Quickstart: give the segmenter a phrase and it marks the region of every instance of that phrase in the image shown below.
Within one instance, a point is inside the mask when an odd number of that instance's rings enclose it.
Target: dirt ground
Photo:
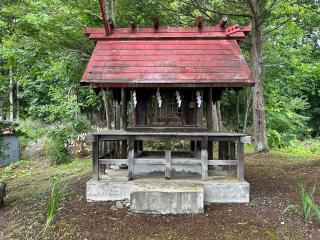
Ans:
[[[36,174],[32,173],[34,166],[29,169],[30,173],[26,178],[8,180],[8,188],[9,192],[4,206],[0,210],[0,239],[154,239],[320,239],[320,224],[316,222],[305,223],[301,216],[291,213],[282,214],[284,210],[291,202],[299,200],[299,184],[304,180],[310,188],[317,183],[317,200],[320,200],[319,194],[320,178],[320,159],[306,160],[273,154],[263,154],[259,155],[247,154],[246,159],[245,179],[251,184],[250,204],[211,204],[206,207],[204,214],[196,215],[172,215],[166,216],[133,214],[129,212],[127,208],[115,209],[112,203],[87,203],[85,199],[85,182],[90,178],[90,163],[86,164],[83,170],[75,171],[76,166],[66,167],[62,173],[68,173],[67,188],[66,193],[60,201],[57,214],[52,226],[44,232],[43,224],[48,205],[48,201],[50,193],[50,177],[55,171],[46,172],[46,174]]]

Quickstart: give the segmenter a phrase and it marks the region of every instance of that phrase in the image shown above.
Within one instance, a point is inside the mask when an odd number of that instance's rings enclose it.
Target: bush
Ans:
[[[46,154],[49,159],[54,164],[61,164],[69,162],[71,158],[71,155],[69,149],[69,143],[72,137],[77,134],[87,132],[90,128],[90,122],[84,119],[80,119],[67,123],[58,123],[50,127],[50,131],[46,135],[48,139],[47,143],[44,145]]]
[[[19,122],[19,125],[16,130],[20,132],[19,141],[21,147],[24,148],[26,147],[32,143],[45,136],[48,130],[48,126],[47,126],[43,123],[40,121],[31,119],[27,119]]]

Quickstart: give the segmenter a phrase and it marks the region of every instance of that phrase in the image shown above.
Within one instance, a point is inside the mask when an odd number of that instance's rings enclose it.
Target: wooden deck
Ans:
[[[171,176],[172,165],[201,165],[202,169],[201,180],[208,180],[208,166],[232,166],[237,165],[237,179],[244,182],[244,143],[250,142],[250,137],[240,133],[210,132],[182,132],[140,131],[111,130],[106,132],[100,132],[92,133],[87,135],[86,141],[93,144],[93,178],[98,180],[102,169],[101,165],[115,165],[128,164],[128,180],[134,179],[134,168],[136,164],[159,165],[165,165],[165,178],[170,180]],[[99,141],[126,141],[128,146],[127,158],[116,159],[101,157],[99,150]],[[187,140],[193,142],[193,151],[198,152],[197,157],[179,157],[172,153],[171,146],[171,140]],[[159,157],[153,156],[142,157],[137,154],[143,152],[141,141],[153,141],[156,140],[165,141],[165,148],[163,156]],[[218,142],[219,146],[219,160],[213,160],[211,156],[212,152],[212,142]]]

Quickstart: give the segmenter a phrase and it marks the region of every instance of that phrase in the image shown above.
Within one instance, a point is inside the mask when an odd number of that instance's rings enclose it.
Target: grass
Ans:
[[[297,203],[289,205],[284,211],[284,213],[290,210],[291,210],[298,214],[302,214],[306,223],[308,223],[314,219],[315,218],[317,219],[320,224],[320,208],[317,203],[314,196],[315,192],[316,186],[313,186],[312,190],[308,192],[305,183],[301,183],[303,184],[300,184],[300,203]]]
[[[56,182],[57,181],[53,180],[51,192],[48,209],[47,215],[45,223],[45,232],[47,229],[51,224],[53,220],[57,210],[58,202],[60,195],[60,193],[56,186]]]

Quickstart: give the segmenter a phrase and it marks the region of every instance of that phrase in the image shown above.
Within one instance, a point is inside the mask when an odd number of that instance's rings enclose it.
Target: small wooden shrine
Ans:
[[[87,140],[93,143],[93,180],[102,181],[108,173],[105,169],[112,165],[128,165],[128,180],[133,180],[146,174],[155,173],[172,181],[176,177],[199,176],[202,181],[210,180],[216,170],[220,166],[224,169],[235,165],[236,181],[244,181],[244,155],[243,144],[248,141],[248,137],[238,133],[213,132],[212,102],[219,100],[223,91],[230,88],[237,89],[253,86],[255,82],[252,78],[246,62],[238,44],[251,30],[251,26],[240,26],[236,24],[227,27],[227,19],[223,18],[217,26],[205,27],[201,17],[196,18],[196,27],[161,27],[158,19],[153,19],[153,28],[139,28],[132,21],[129,28],[114,28],[112,21],[108,20],[102,3],[100,3],[105,28],[86,28],[85,33],[89,39],[96,43],[94,50],[82,78],[81,83],[85,85],[89,85],[95,90],[108,89],[113,91],[113,95],[121,104],[121,130],[114,130],[90,134]],[[127,153],[125,157],[115,159],[99,148],[99,143],[104,141],[120,141],[127,146]],[[164,141],[165,145],[164,151],[152,152],[144,150],[144,141]],[[175,140],[185,140],[190,142],[190,151],[184,152],[172,151],[170,143]],[[214,154],[213,147],[215,141],[218,145],[218,153]],[[219,159],[214,159],[216,154]]]

